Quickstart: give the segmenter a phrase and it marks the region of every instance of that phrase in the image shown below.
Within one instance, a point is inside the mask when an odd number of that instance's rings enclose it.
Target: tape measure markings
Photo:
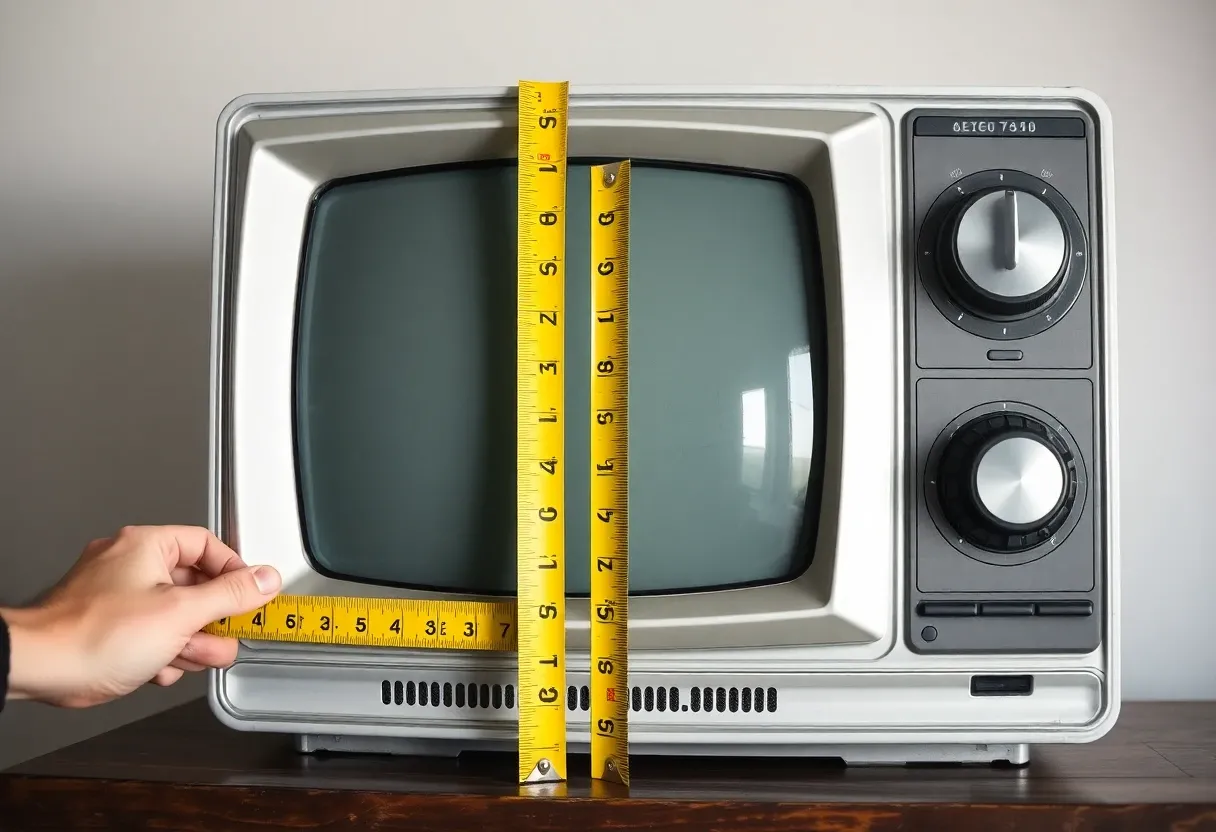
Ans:
[[[244,639],[333,645],[502,652],[513,652],[517,650],[516,605],[514,600],[492,602],[379,598],[359,598],[283,594],[253,612],[213,622],[205,631],[216,635]]]
[[[565,641],[565,403],[564,399],[566,179],[568,82],[521,81],[518,98],[518,167],[517,494],[518,516],[517,554],[519,731],[519,783],[553,782],[566,780]]]
[[[591,569],[590,672],[591,761],[593,778],[628,784],[628,709],[629,705],[628,662],[628,299],[630,162],[626,161],[591,167],[591,296],[592,300],[591,343],[591,512],[590,565]]]

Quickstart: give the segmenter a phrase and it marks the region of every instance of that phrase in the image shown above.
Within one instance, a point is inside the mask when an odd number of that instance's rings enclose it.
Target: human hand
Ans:
[[[237,655],[237,641],[201,632],[202,628],[223,617],[243,614],[264,605],[278,593],[282,581],[277,571],[267,566],[250,566],[205,528],[182,526],[125,527],[115,537],[92,541],[66,576],[34,607],[0,611],[9,627],[11,645],[10,698],[25,698],[71,708],[92,706],[126,695],[143,684],[172,685],[186,672],[230,666]]]

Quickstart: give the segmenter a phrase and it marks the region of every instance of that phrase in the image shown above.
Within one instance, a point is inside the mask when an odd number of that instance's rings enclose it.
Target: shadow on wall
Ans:
[[[90,539],[110,534],[126,523],[206,523],[208,368],[210,289],[209,252],[183,260],[99,262],[86,268],[55,265],[58,254],[45,244],[29,246],[23,263],[0,256],[0,529],[0,605],[26,604],[59,578]],[[69,715],[30,705],[10,706],[0,718],[0,768],[132,719],[201,692],[197,681],[180,692],[142,691],[131,701]],[[29,253],[49,260],[45,268],[29,262]],[[78,261],[92,252],[78,251],[68,255]]]

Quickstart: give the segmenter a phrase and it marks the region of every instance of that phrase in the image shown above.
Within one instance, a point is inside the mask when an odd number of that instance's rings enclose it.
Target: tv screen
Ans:
[[[516,164],[505,161],[419,169],[329,183],[314,199],[303,253],[295,344],[294,417],[298,489],[306,550],[318,572],[345,580],[467,594],[512,595],[515,591]],[[825,319],[811,195],[794,179],[738,171],[635,161],[631,187],[630,316],[630,593],[677,593],[782,582],[799,576],[811,563],[819,506],[825,398]],[[567,589],[572,597],[589,593],[590,395],[589,162],[568,167],[565,391],[566,395]]]

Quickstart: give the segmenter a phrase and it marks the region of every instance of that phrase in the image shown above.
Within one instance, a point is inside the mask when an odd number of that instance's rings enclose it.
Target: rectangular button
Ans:
[[[940,617],[958,617],[977,616],[979,606],[975,603],[953,602],[921,602],[919,611],[921,616]]]
[[[1037,611],[1038,615],[1057,616],[1088,616],[1093,614],[1093,603],[1089,601],[1053,601],[1037,603]]]
[[[987,358],[992,361],[1020,361],[1023,357],[1023,351],[1015,349],[994,349],[987,352]]]
[[[1034,604],[1027,602],[989,602],[981,605],[980,614],[984,616],[1034,616]]]

